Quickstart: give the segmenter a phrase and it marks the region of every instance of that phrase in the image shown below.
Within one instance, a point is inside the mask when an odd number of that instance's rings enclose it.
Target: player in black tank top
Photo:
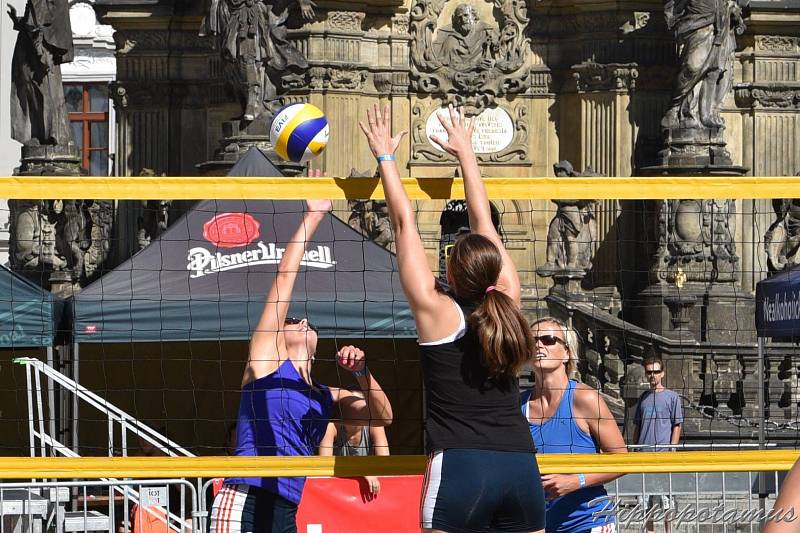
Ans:
[[[530,432],[518,406],[519,396],[517,372],[529,360],[533,346],[528,326],[520,311],[520,286],[518,274],[492,222],[489,203],[471,143],[475,123],[449,107],[449,121],[439,116],[449,139],[432,139],[458,159],[462,172],[471,233],[456,241],[447,260],[447,277],[453,295],[441,291],[428,265],[425,250],[416,228],[415,215],[401,181],[394,154],[407,131],[392,137],[389,106],[380,111],[377,105],[368,114],[368,125],[359,123],[378,162],[394,233],[401,281],[417,325],[426,393],[426,448],[430,455],[422,496],[421,527],[426,531],[463,532],[481,531],[538,532],[544,528],[544,497]]]
[[[467,448],[533,453],[535,449],[524,417],[519,416],[519,390],[517,377],[503,376],[491,377],[482,363],[481,346],[474,332],[467,326],[463,336],[450,342],[431,345],[421,344],[420,351],[426,394],[426,421],[427,453],[442,449]],[[472,309],[462,307],[461,311],[468,317]]]

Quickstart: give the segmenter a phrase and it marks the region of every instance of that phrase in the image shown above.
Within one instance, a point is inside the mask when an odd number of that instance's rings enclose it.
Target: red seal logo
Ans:
[[[208,241],[220,248],[232,248],[245,246],[258,238],[260,234],[260,223],[248,213],[223,213],[217,215],[203,225],[203,237]]]

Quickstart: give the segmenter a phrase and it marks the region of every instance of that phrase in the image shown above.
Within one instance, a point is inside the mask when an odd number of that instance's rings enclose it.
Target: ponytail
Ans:
[[[530,330],[515,301],[495,286],[502,268],[502,257],[496,245],[486,237],[473,233],[460,238],[455,243],[448,258],[448,279],[452,280],[451,287],[458,299],[472,305],[474,309],[469,318],[470,329],[475,333],[481,346],[483,366],[492,378],[513,377],[529,359],[534,347]]]
[[[498,290],[492,290],[486,293],[482,301],[474,310],[469,319],[469,326],[475,331],[482,349],[483,366],[491,376],[497,378],[504,377],[513,378],[530,358],[533,346],[532,338],[527,322],[514,301],[506,294]]]

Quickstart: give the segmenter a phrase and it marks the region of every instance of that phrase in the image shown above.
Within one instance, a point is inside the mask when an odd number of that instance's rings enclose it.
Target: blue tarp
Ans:
[[[0,264],[0,348],[29,348],[54,346],[63,307],[63,301]]]
[[[758,283],[756,287],[756,329],[759,337],[800,337],[800,266],[784,271]]]

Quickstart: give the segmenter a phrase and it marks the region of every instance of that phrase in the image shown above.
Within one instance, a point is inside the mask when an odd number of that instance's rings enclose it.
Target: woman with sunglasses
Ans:
[[[489,202],[471,142],[475,122],[449,107],[449,119],[439,116],[449,139],[432,139],[458,159],[464,184],[471,233],[456,240],[447,261],[448,292],[441,288],[431,270],[416,224],[414,211],[402,184],[394,154],[406,132],[392,136],[389,106],[380,111],[377,105],[368,112],[368,125],[360,124],[378,164],[394,234],[401,282],[416,322],[426,396],[426,445],[429,458],[422,497],[421,526],[427,532],[499,531],[534,532],[544,528],[544,500],[532,439],[519,409],[518,371],[528,360],[532,346],[527,324],[520,312],[520,284],[516,269],[492,222]]]
[[[360,397],[348,390],[321,385],[312,379],[311,371],[317,346],[317,332],[306,318],[287,318],[292,292],[307,243],[331,207],[330,200],[309,200],[302,222],[286,245],[259,321],[251,337],[248,358],[243,376],[238,419],[236,456],[314,456],[336,409],[344,421],[373,426],[388,426],[392,420],[392,409],[385,394],[366,366],[363,351],[353,346],[345,346],[337,352],[337,364],[353,374],[364,395]],[[228,478],[215,500],[211,515],[211,532],[293,533],[297,531],[295,518],[306,478],[299,477],[276,478]]]
[[[530,327],[535,345],[533,364],[535,387],[521,395],[522,410],[528,421],[530,431],[539,453],[623,453],[627,451],[623,437],[609,408],[597,391],[570,378],[576,372],[578,339],[576,332],[560,320],[550,317],[536,320]],[[623,474],[549,474],[542,477],[547,500],[546,533],[615,533],[616,521],[603,484],[618,478]]]

